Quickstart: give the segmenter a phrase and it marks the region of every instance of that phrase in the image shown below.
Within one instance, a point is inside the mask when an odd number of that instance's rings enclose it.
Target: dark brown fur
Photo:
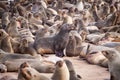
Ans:
[[[80,80],[81,78],[81,76],[76,74],[75,69],[74,71],[74,67],[71,61],[67,60],[64,60],[68,68],[70,75],[70,80]]]
[[[38,53],[42,54],[47,53],[55,53],[57,56],[62,57],[64,56],[64,52],[63,51],[67,45],[69,40],[69,32],[74,29],[74,27],[68,24],[64,24],[61,26],[61,30],[60,31],[56,36],[50,37],[41,38],[35,41],[34,46]]]

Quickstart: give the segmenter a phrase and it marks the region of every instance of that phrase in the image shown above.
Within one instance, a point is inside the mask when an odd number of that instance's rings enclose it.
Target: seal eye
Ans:
[[[108,51],[107,53],[106,51],[106,55],[109,55]]]

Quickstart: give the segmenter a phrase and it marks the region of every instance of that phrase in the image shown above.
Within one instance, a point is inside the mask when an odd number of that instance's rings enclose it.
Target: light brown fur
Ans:
[[[69,71],[65,62],[63,61],[57,61],[56,64],[56,68],[54,73],[52,77],[52,80],[69,80],[70,78],[70,76]]]
[[[29,63],[24,62],[26,63],[21,64],[18,75],[18,80],[50,80],[50,79],[43,75],[42,75],[28,64]]]
[[[11,41],[11,37],[6,33],[7,32],[2,29],[0,29],[0,48],[5,51],[8,52],[13,53],[14,52],[12,46]]]

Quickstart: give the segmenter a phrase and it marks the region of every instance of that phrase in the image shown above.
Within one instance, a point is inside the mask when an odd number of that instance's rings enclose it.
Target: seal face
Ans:
[[[120,60],[120,53],[118,51],[114,50],[106,50],[108,51],[103,51],[103,55],[108,59],[108,63],[110,74],[111,75],[110,80],[120,80],[119,74],[120,76],[120,70],[119,72],[120,68],[120,62],[119,64]]]

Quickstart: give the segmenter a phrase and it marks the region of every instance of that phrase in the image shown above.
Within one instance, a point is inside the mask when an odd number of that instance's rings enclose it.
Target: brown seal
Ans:
[[[65,62],[63,61],[57,61],[56,64],[56,68],[54,73],[52,77],[52,80],[70,80],[70,76],[69,71]]]
[[[110,80],[120,80],[120,76],[119,78],[120,72],[119,71],[120,67],[118,66],[120,66],[119,61],[120,63],[120,53],[118,51],[114,50],[110,49],[112,50],[109,50],[103,51],[103,54],[108,60],[109,71],[111,76],[110,75]]]
[[[21,53],[24,54],[29,54],[33,56],[36,56],[37,54],[36,50],[32,47],[30,47],[27,39],[23,39],[20,44],[20,47],[19,48]]]
[[[38,40],[35,40],[34,45],[35,50],[36,49],[38,53],[42,54],[47,53],[54,53],[57,55],[55,56],[63,57],[64,56],[64,52],[63,51],[67,45],[69,40],[69,32],[75,28],[71,25],[69,24],[63,24],[61,27],[60,32],[54,36],[52,37],[39,38]]]
[[[76,74],[75,69],[74,71],[74,67],[71,61],[67,60],[64,60],[68,68],[70,75],[70,80],[80,80],[81,78],[81,76]]]
[[[5,30],[1,29],[0,30],[0,48],[5,51],[8,52],[13,53],[14,52],[12,46],[11,41],[11,37],[7,34]]]
[[[4,73],[7,72],[7,68],[4,64],[0,64],[0,73]]]
[[[18,75],[18,80],[51,80],[45,76],[41,74],[33,68],[27,63],[26,62],[22,64],[21,64]]]

